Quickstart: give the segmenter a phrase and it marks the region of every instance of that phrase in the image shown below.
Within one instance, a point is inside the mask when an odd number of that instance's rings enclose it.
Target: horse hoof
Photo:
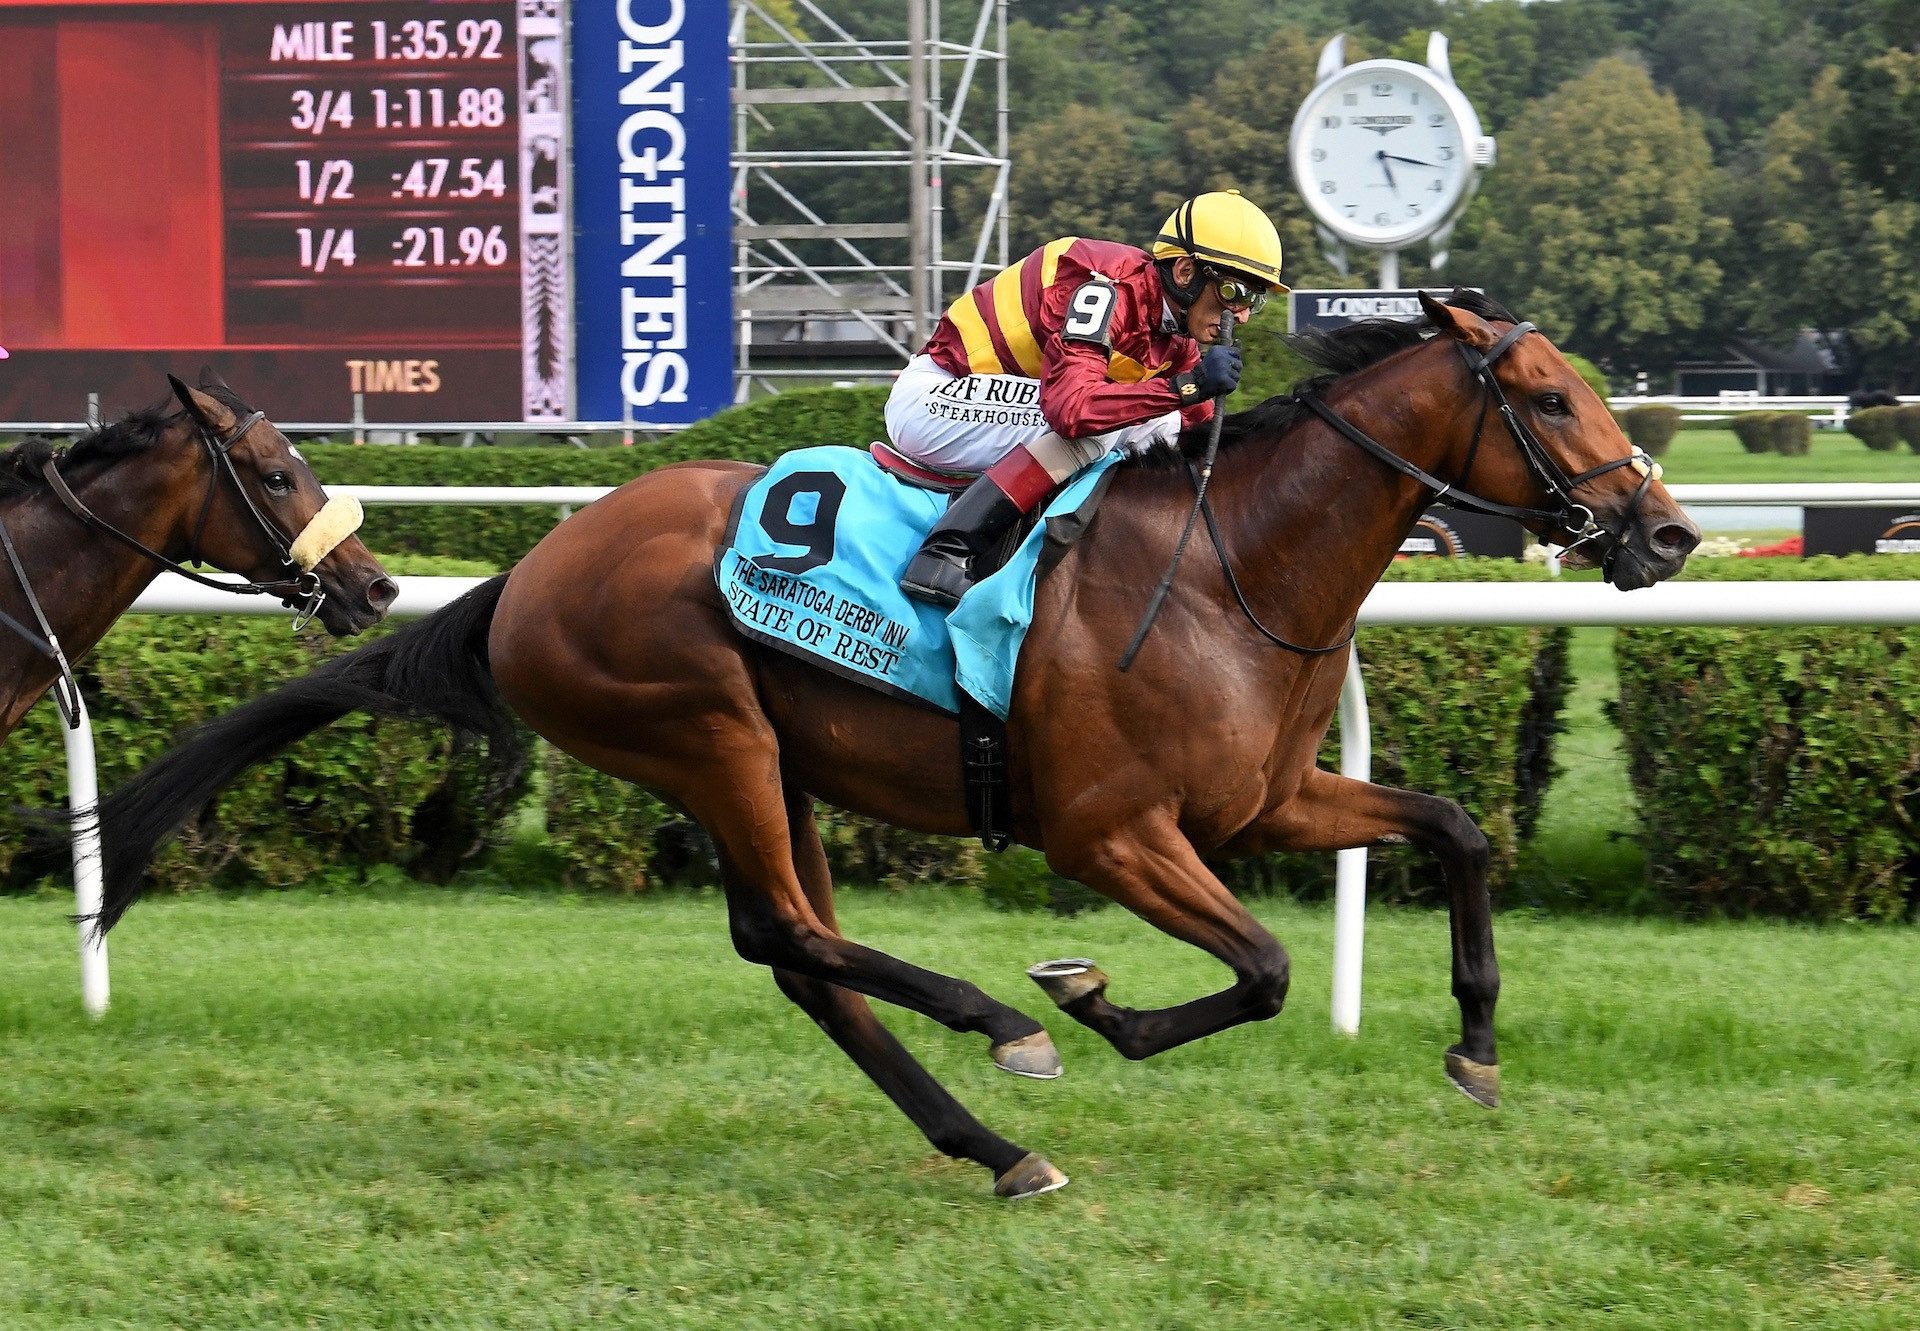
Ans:
[[[1111,980],[1088,958],[1070,958],[1041,963],[1029,968],[1027,973],[1056,1005],[1063,1008],[1087,995],[1103,993]]]
[[[1489,1109],[1498,1108],[1500,1077],[1498,1064],[1481,1064],[1453,1051],[1445,1055],[1445,1067],[1448,1078],[1459,1090],[1477,1103]]]
[[[1025,1037],[992,1046],[990,1052],[994,1063],[1004,1071],[1015,1075],[1037,1079],[1056,1079],[1064,1073],[1063,1064],[1049,1034],[1043,1030]]]
[[[1070,1181],[1066,1175],[1037,1153],[1029,1153],[996,1178],[994,1190],[996,1196],[1012,1200],[1036,1196],[1063,1188]]]

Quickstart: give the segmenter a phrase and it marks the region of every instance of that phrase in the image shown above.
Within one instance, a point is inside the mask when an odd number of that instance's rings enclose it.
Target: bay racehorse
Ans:
[[[1699,537],[1597,397],[1546,338],[1482,298],[1460,293],[1447,305],[1423,297],[1424,323],[1368,323],[1311,340],[1304,348],[1329,374],[1227,422],[1210,491],[1218,550],[1185,560],[1165,610],[1129,672],[1115,666],[1193,503],[1196,477],[1179,457],[1123,465],[1087,534],[1042,586],[1016,677],[1009,726],[1016,835],[1054,866],[1226,964],[1235,978],[1224,990],[1161,1010],[1132,1010],[1107,997],[1108,978],[1089,962],[1051,963],[1032,972],[1056,1003],[1134,1060],[1279,1011],[1289,984],[1288,954],[1206,867],[1206,859],[1409,841],[1437,855],[1449,890],[1453,981],[1463,1032],[1443,1061],[1454,1083],[1487,1106],[1497,1103],[1496,970],[1483,834],[1455,802],[1355,781],[1315,768],[1316,749],[1335,712],[1358,608],[1436,492],[1520,515],[1535,531],[1584,548],[1624,590],[1676,573]],[[865,1001],[875,997],[987,1038],[995,1063],[1025,1076],[1059,1076],[1060,1062],[1041,1024],[968,983],[919,968],[843,937],[813,812],[815,799],[927,834],[968,833],[956,723],[757,646],[732,628],[713,574],[731,508],[761,469],[720,460],[664,467],[630,483],[561,524],[514,569],[434,614],[202,727],[102,806],[109,873],[101,929],[129,907],[156,846],[239,772],[351,709],[430,716],[510,743],[513,717],[591,766],[658,792],[709,831],[719,853],[734,945],[816,1021],[943,1152],[987,1166],[1001,1196],[1030,1196],[1066,1182],[1053,1164],[983,1127],[888,1033]]]
[[[248,580],[229,589],[277,596],[316,615],[336,637],[357,633],[382,619],[398,588],[355,536],[359,506],[351,500],[330,501],[307,464],[279,430],[208,371],[198,390],[168,376],[178,408],[137,411],[62,448],[46,438],[28,439],[0,455],[0,738],[11,732],[37,700],[60,681],[64,662],[84,656],[164,568],[199,578],[185,563],[205,563]]]

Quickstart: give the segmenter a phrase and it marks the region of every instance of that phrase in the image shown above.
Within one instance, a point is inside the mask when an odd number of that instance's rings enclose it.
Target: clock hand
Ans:
[[[1376,157],[1386,175],[1389,186],[1397,196],[1397,186],[1390,168],[1387,164],[1389,155],[1381,150],[1376,153]]]
[[[1387,154],[1382,155],[1388,160],[1437,169],[1441,169],[1439,164],[1397,155]]]

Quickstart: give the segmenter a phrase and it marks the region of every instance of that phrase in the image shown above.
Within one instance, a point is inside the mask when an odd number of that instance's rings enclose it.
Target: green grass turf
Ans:
[[[1646,857],[1635,836],[1640,828],[1619,730],[1604,708],[1619,695],[1613,651],[1616,630],[1600,627],[1572,628],[1568,668],[1573,679],[1562,715],[1565,727],[1555,744],[1556,775],[1545,796],[1535,837],[1523,847],[1521,867],[1508,899],[1557,909],[1591,907],[1629,910],[1644,904]]]
[[[39,1327],[1254,1328],[1912,1328],[1920,1301],[1920,1150],[1915,1134],[1920,932],[1501,917],[1505,1108],[1488,1114],[1442,1081],[1440,1051],[1455,1032],[1442,916],[1377,910],[1370,919],[1365,1030],[1352,1042],[1327,1029],[1329,915],[1289,905],[1259,907],[1296,955],[1294,999],[1284,1016],[1134,1065],[1055,1014],[1067,1077],[1040,1084],[996,1073],[981,1042],[888,1009],[887,1020],[977,1114],[1074,1176],[1065,1192],[1014,1205],[992,1199],[985,1172],[939,1158],[760,972],[730,957],[721,903],[689,896],[628,901],[409,892],[364,899],[303,893],[147,901],[113,939],[115,1009],[98,1027],[78,1015],[72,935],[56,898],[0,899],[0,1327]],[[1164,1004],[1218,985],[1216,966],[1115,908],[1068,920],[994,913],[953,891],[848,895],[843,920],[854,937],[970,978],[1038,1014],[1047,1009],[1019,968],[1041,957],[1086,952],[1110,969],[1122,1002]]]
[[[1684,430],[1676,434],[1662,461],[1666,481],[1673,484],[1749,484],[1805,482],[1920,483],[1920,455],[1904,447],[1894,452],[1874,452],[1845,431],[1815,430],[1807,457],[1746,453],[1731,430]]]

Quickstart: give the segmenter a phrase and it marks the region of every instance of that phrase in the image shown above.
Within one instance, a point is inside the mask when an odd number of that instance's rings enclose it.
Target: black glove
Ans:
[[[1172,382],[1184,406],[1232,393],[1238,386],[1243,368],[1243,357],[1240,348],[1234,345],[1217,345],[1207,347],[1194,371],[1174,376]]]

